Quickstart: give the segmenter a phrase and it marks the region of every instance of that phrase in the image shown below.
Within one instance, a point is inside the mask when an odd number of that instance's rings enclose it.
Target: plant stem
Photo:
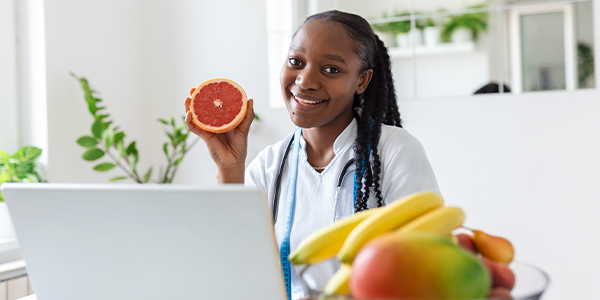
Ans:
[[[184,156],[189,150],[193,148],[200,139],[198,136],[190,145],[181,155],[182,156]],[[172,183],[173,180],[178,169],[180,165],[177,165],[174,170],[170,179],[168,182],[168,183]]]
[[[111,153],[109,148],[106,148],[102,141],[98,144],[100,144],[103,149],[104,147],[105,152],[116,164],[118,166],[131,178],[135,180],[138,183],[142,183],[142,182],[137,174],[130,172],[127,168],[123,167],[119,160],[116,159]],[[127,161],[126,157],[123,158]]]

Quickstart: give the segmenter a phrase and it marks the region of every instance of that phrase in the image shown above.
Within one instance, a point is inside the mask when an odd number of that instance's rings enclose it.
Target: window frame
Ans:
[[[574,17],[574,11],[573,2],[559,4],[524,7],[515,8],[510,11],[509,24],[509,35],[511,75],[511,85],[512,93],[517,94],[523,93],[522,61],[521,52],[521,16],[548,13],[559,12],[563,13],[565,64],[565,82],[566,86],[565,90],[570,91],[576,90],[575,74],[577,74],[576,51]]]
[[[17,83],[17,47],[16,24],[16,11],[15,2],[11,0],[0,0],[0,65],[3,66],[0,70],[0,137],[0,150],[10,153],[17,151],[19,142],[18,135],[18,106]]]
[[[522,70],[520,52],[520,15],[548,11],[559,11],[564,12],[565,31],[565,61],[566,91],[578,91],[576,76],[577,72],[577,60],[575,24],[575,3],[584,2],[591,2],[594,7],[600,5],[600,0],[570,0],[564,1],[556,0],[528,1],[521,3],[507,3],[500,0],[491,1],[488,7],[484,8],[459,10],[420,14],[414,12],[415,0],[411,0],[411,15],[406,17],[396,17],[372,19],[367,20],[374,24],[410,19],[414,30],[416,20],[420,19],[441,17],[485,11],[496,15],[502,19],[501,14],[507,13],[508,19],[497,30],[498,39],[503,39],[498,50],[500,63],[500,86],[507,82],[511,85],[511,95],[522,94]],[[307,7],[300,7],[299,0],[286,0],[280,1],[266,0],[267,18],[273,11],[273,4],[277,3],[279,16],[289,16],[289,18],[280,18],[289,20],[285,27],[278,27],[267,20],[267,34],[269,41],[269,95],[271,107],[283,107],[284,103],[281,98],[279,84],[279,71],[283,62],[279,53],[275,53],[272,40],[275,35],[274,32],[288,32],[290,38],[293,32],[289,29],[290,24],[297,24],[298,11],[303,8],[310,14],[316,13],[315,9],[319,7],[318,0],[306,0]],[[414,96],[410,98],[403,98],[398,101],[407,101],[425,99],[429,97],[419,97],[417,90],[418,85],[416,76],[417,68],[415,61],[417,57],[416,48],[412,47],[411,55],[413,60],[412,72],[414,77],[413,84]],[[598,9],[594,8],[593,17],[594,23],[600,17],[597,13]],[[335,10],[339,1],[328,2]],[[280,38],[278,46],[284,45],[286,40]],[[598,47],[599,40],[594,39],[594,49]],[[596,82],[600,82],[596,71]],[[543,91],[546,92],[553,92],[565,90]],[[503,94],[504,90],[500,89],[499,94]],[[289,7],[290,11],[286,11],[284,7]],[[591,89],[598,89],[597,84]],[[596,66],[600,65],[596,59]],[[599,36],[595,32],[594,37]],[[448,96],[454,98],[458,96]],[[598,53],[597,49],[593,52]]]

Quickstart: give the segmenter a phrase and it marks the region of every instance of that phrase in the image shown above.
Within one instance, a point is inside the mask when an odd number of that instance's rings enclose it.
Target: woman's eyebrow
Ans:
[[[325,54],[321,57],[328,59],[335,60],[347,65],[347,63],[345,59],[338,55],[329,54]],[[289,47],[292,50],[301,52],[306,53],[306,49],[300,46],[294,45],[293,45]]]
[[[324,58],[338,61],[347,65],[347,62],[340,56],[338,55],[327,54],[323,55]]]

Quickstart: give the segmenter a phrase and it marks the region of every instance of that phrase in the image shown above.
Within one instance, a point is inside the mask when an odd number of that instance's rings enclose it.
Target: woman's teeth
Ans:
[[[307,100],[299,98],[294,96],[294,99],[301,103],[306,104],[311,104],[313,105],[318,104],[324,101],[325,100],[315,101]]]

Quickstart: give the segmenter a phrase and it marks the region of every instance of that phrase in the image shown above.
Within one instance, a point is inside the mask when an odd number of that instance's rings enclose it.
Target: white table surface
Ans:
[[[34,294],[21,298],[15,300],[37,300],[37,298],[35,294]]]

